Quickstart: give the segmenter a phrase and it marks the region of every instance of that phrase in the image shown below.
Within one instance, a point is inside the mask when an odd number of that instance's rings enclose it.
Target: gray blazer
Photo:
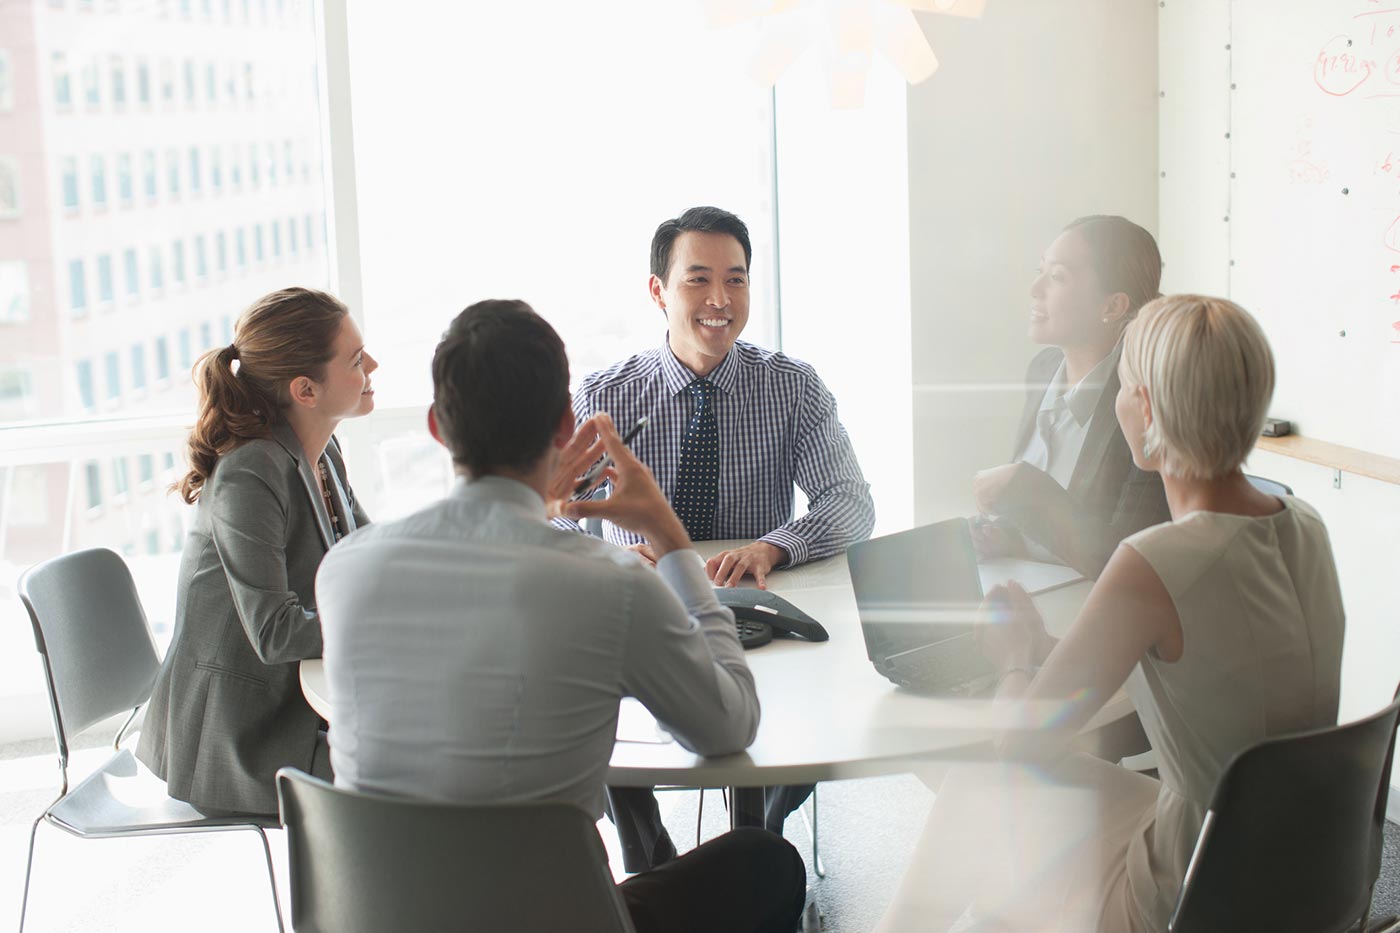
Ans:
[[[220,458],[202,490],[180,565],[174,636],[152,690],[137,756],[168,783],[170,795],[207,809],[276,814],[274,773],[286,764],[311,772],[321,722],[300,691],[298,661],[322,654],[322,635],[315,607],[314,580],[320,562],[335,539],[315,473],[290,425],[281,421],[267,438],[247,442]],[[338,444],[333,438],[326,449],[342,534],[368,521],[352,494]]]
[[[1090,578],[1097,578],[1121,541],[1132,533],[1171,519],[1160,474],[1138,470],[1117,420],[1114,403],[1120,385],[1115,369],[1105,385],[1066,490],[1041,471],[1028,468],[1011,484],[1001,510],[1023,533]],[[1019,456],[1028,443],[1042,399],[1064,356],[1058,348],[1049,348],[1037,354],[1028,367],[1026,400],[1012,458]]]

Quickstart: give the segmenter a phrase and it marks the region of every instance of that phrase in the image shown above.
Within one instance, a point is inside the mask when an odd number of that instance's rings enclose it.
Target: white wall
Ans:
[[[1155,232],[1157,225],[1157,3],[1146,0],[994,0],[979,21],[925,15],[921,21],[941,63],[940,71],[908,94],[909,207],[911,263],[915,519],[921,524],[972,511],[969,479],[974,471],[1009,460],[1022,394],[1018,384],[1035,349],[1025,338],[1031,278],[1042,252],[1062,226],[1079,215],[1119,213]]]

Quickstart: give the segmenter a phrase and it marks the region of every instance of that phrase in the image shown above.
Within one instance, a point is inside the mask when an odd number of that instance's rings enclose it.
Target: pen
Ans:
[[[571,501],[578,500],[590,491],[601,475],[613,462],[611,456],[605,453],[603,457],[598,461],[581,478],[572,495]],[[621,439],[623,445],[628,445],[639,433],[649,420],[647,416],[640,416]]]

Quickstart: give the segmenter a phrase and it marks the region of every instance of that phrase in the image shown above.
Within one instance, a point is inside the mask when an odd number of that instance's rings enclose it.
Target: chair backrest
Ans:
[[[533,931],[586,930],[598,933],[632,933],[632,925],[618,895],[595,824],[581,809],[568,803],[550,802],[473,806],[439,804],[345,790],[286,767],[277,774],[281,818],[287,829],[291,883],[293,928],[300,933],[379,933],[384,930],[445,931]]]
[[[1256,489],[1269,495],[1280,496],[1290,496],[1294,493],[1291,488],[1285,484],[1277,481],[1253,475],[1246,474],[1246,478]]]
[[[122,712],[129,712],[148,700],[159,668],[159,658],[131,575],[122,558],[111,550],[98,548],[76,552],[40,563],[21,575],[17,591],[30,617],[37,648],[43,659],[61,757],[66,762],[68,740],[96,723]]]
[[[1380,867],[1382,839],[1400,700],[1377,713],[1349,724],[1265,740],[1239,754],[1230,762],[1218,783],[1169,928],[1174,933],[1255,929],[1324,933],[1352,928],[1367,908]]]

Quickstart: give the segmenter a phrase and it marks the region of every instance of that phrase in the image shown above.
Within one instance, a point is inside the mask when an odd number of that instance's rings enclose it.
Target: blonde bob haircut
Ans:
[[[1274,388],[1274,361],[1269,344],[1259,324],[1248,312],[1229,300],[1195,295],[1172,295],[1149,302],[1126,328],[1122,358],[1124,381],[1132,388],[1145,387],[1151,403],[1152,422],[1145,432],[1143,453],[1150,458],[1160,454],[1161,472],[1180,479],[1212,479],[1227,475],[1241,467],[1260,434]]]

